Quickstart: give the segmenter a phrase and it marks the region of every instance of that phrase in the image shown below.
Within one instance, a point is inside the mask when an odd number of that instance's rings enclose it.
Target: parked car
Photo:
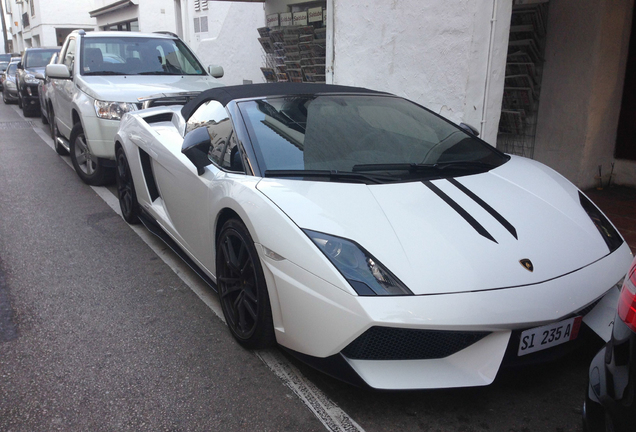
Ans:
[[[59,48],[26,48],[17,67],[16,82],[18,89],[18,106],[23,109],[24,116],[34,116],[40,113],[39,102],[39,97],[37,92],[39,80],[35,77],[37,73],[43,74],[45,67],[55,53],[59,52]]]
[[[636,260],[635,258],[628,271],[623,284],[615,318],[611,341],[593,358],[589,373],[589,385],[584,406],[583,413],[585,430],[589,432],[603,432],[607,431],[620,432],[633,432],[636,426]]]
[[[15,54],[0,54],[0,77],[8,67],[10,62],[18,55]],[[1,79],[0,82],[0,93],[3,89],[3,87]]]
[[[488,385],[503,364],[545,360],[560,350],[573,347],[589,329],[602,333],[614,316],[603,305],[618,298],[618,283],[631,256],[627,244],[599,209],[571,183],[547,167],[532,160],[503,154],[477,137],[419,105],[394,95],[359,88],[316,84],[277,83],[226,87],[205,91],[187,104],[127,112],[115,138],[119,203],[124,219],[130,223],[141,221],[176,250],[219,292],[223,313],[232,335],[246,348],[261,348],[277,343],[302,360],[347,382],[379,389],[414,389]]]
[[[2,92],[3,98],[3,102],[6,104],[17,102],[18,96],[16,81],[16,77],[18,61],[14,61],[9,64],[7,69],[3,73],[0,79],[3,88]]]
[[[50,98],[50,94],[52,90],[50,83],[50,78],[38,72],[35,77],[39,80],[38,85],[38,89],[39,103],[41,114],[41,118],[44,125],[49,124],[49,116],[48,109]],[[57,62],[57,60],[59,53],[55,53],[50,59],[49,64],[53,64]]]
[[[8,66],[11,59],[11,54],[0,54],[0,76],[6,70]],[[3,89],[1,79],[0,81],[0,92]]]
[[[151,95],[199,91],[222,85],[215,79],[224,75],[221,67],[209,67],[208,72],[182,40],[174,34],[158,33],[147,34],[135,32],[87,32],[80,30],[71,33],[65,41],[58,62],[47,66],[46,73],[52,83],[51,102],[48,108],[49,116],[57,152],[61,154],[69,153],[74,167],[78,175],[85,183],[95,185],[107,183],[113,179],[115,163],[114,136],[119,126],[119,121],[124,113],[141,108],[140,98]],[[163,98],[163,103],[175,103],[169,98]]]

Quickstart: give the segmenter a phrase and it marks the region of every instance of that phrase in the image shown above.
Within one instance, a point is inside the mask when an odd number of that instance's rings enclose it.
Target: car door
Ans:
[[[53,102],[55,118],[59,130],[65,137],[70,138],[70,132],[73,126],[72,119],[72,101],[75,90],[73,76],[76,51],[76,37],[69,37],[63,49],[58,62],[64,64],[68,67],[71,74],[71,79],[52,79],[51,84],[53,88]]]
[[[181,152],[181,148],[176,146],[168,151],[158,150],[153,169],[166,212],[176,232],[191,253],[210,271],[214,268],[214,223],[223,198],[228,195],[232,180],[230,173],[241,173],[243,169],[232,124],[226,109],[218,102],[211,100],[198,109],[188,123],[187,131],[191,132],[194,128],[206,127],[210,136],[210,145],[208,156],[210,163],[204,170],[203,174],[199,175],[196,168]]]

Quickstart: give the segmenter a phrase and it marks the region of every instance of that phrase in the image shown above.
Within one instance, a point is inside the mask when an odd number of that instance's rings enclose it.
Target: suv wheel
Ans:
[[[76,123],[71,131],[70,140],[70,157],[75,171],[83,182],[90,185],[103,185],[112,181],[113,172],[101,165],[97,157],[92,154],[87,142],[86,136],[80,123]]]

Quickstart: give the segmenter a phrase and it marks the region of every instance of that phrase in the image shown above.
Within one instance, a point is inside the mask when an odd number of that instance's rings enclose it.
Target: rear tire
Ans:
[[[54,148],[57,154],[62,155],[68,155],[69,153],[66,148],[59,143],[57,139],[59,136],[59,132],[56,125],[54,112],[50,111],[51,118],[49,124],[50,133],[53,140]]]
[[[97,157],[92,154],[90,149],[84,132],[81,123],[76,123],[71,131],[70,140],[70,157],[74,168],[77,174],[84,183],[95,186],[104,185],[111,182],[114,175],[114,170],[109,170],[102,165]]]
[[[47,113],[45,113],[45,109],[41,104],[40,109],[40,114],[41,120],[44,125],[48,125],[49,123],[47,116]]]
[[[254,243],[245,225],[239,219],[230,219],[223,226],[217,240],[216,259],[217,286],[221,304],[228,327],[236,340],[244,347],[250,349],[260,349],[275,345],[275,336],[268,292],[265,279],[258,254],[255,248]]]

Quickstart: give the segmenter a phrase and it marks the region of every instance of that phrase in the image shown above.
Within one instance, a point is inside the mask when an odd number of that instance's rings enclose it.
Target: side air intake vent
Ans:
[[[147,188],[150,195],[151,201],[155,200],[160,196],[154,177],[152,170],[151,159],[149,155],[143,150],[139,147],[139,151],[142,168],[143,173]]]

